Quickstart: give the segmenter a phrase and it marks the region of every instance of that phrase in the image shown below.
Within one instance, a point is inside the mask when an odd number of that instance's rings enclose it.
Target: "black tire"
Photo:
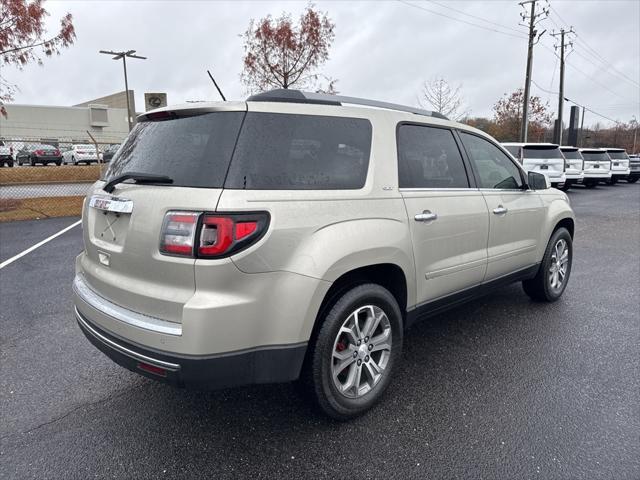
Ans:
[[[571,183],[567,182],[565,182],[560,189],[565,192],[570,190],[571,186]]]
[[[61,161],[56,161],[55,164],[56,166],[60,166],[61,165]]]
[[[390,292],[378,284],[366,283],[354,287],[341,295],[318,321],[322,322],[319,331],[311,340],[301,379],[308,392],[323,412],[334,419],[344,421],[354,418],[366,412],[379,400],[390,383],[393,372],[401,358],[403,336],[402,315],[396,299]],[[386,365],[379,379],[370,390],[358,398],[349,398],[339,391],[333,380],[332,371],[336,344],[340,339],[339,331],[345,322],[359,307],[371,305],[380,309],[386,314],[391,332],[391,347],[386,360]],[[358,358],[358,365],[362,364],[362,374],[370,379],[373,378],[364,372],[366,365]]]
[[[35,166],[36,164],[36,160],[33,158],[31,158],[30,161],[31,166]]]
[[[589,189],[593,189],[596,188],[597,184],[598,183],[590,182],[584,184],[585,188]]]
[[[608,179],[606,183],[609,185],[615,185],[617,182],[618,181],[617,178],[611,177],[613,178]]]
[[[8,167],[12,168],[13,166],[14,168],[14,163],[15,162],[11,161],[8,163]]]
[[[639,177],[628,177],[627,180],[628,183],[636,183],[638,181]]]
[[[549,302],[554,302],[561,297],[569,281],[571,272],[573,252],[572,243],[572,239],[567,229],[560,227],[552,235],[546,248],[545,253],[537,274],[533,279],[522,281],[524,292],[532,299],[536,301]],[[560,288],[552,288],[548,273],[554,262],[555,249],[556,245],[560,240],[565,240],[568,250],[568,262],[565,275]]]

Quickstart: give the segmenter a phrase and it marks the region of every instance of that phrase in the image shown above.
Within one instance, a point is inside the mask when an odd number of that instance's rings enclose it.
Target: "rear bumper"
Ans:
[[[583,174],[583,181],[588,180],[603,180],[610,179],[611,177],[611,172],[609,171],[602,172],[584,171]]]
[[[37,162],[60,162],[62,161],[62,157],[56,156],[33,156],[32,158]]]
[[[624,170],[613,170],[611,171],[612,175],[612,177],[617,178],[624,178],[630,174],[631,172],[632,171],[628,168]]]
[[[565,174],[566,181],[570,181],[575,182],[582,180],[584,177],[583,173],[581,171],[577,171],[571,172],[567,171]]]
[[[150,350],[117,337],[101,329],[79,312],[76,307],[75,314],[79,327],[90,342],[116,363],[129,370],[158,381],[180,387],[200,389],[217,389],[252,384],[285,382],[294,380],[298,377],[306,351],[306,343],[294,345],[278,346],[207,356],[178,356],[165,352]]]

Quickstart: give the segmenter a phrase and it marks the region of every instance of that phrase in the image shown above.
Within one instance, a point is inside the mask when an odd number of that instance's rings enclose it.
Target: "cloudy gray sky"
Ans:
[[[15,103],[70,105],[124,89],[121,63],[97,53],[101,49],[135,49],[149,60],[129,62],[130,87],[135,90],[138,109],[142,108],[144,91],[166,91],[170,102],[218,99],[205,71],[211,69],[228,99],[244,99],[245,91],[239,80],[243,51],[241,35],[250,19],[286,11],[298,16],[307,3],[294,1],[84,1],[48,1],[50,32],[65,12],[72,12],[78,37],[75,45],[60,56],[45,60],[43,67],[31,65],[21,71],[4,66],[2,74],[21,89],[15,94]],[[473,116],[491,116],[491,107],[501,95],[523,86],[527,47],[526,28],[518,25],[522,9],[515,0],[467,1],[317,1],[316,6],[330,14],[336,25],[336,37],[324,73],[339,80],[337,87],[341,94],[415,105],[422,81],[440,75],[454,84],[462,84],[465,100]],[[564,95],[609,118],[624,121],[640,117],[640,0],[550,0],[551,13],[539,28],[550,31],[572,25],[577,34],[574,50],[568,57]],[[548,99],[554,112],[557,108],[557,97],[542,90],[558,91],[559,65],[553,52],[554,38],[545,34],[535,49],[532,93]],[[608,121],[587,113],[585,124]],[[485,29],[462,22],[482,25]]]

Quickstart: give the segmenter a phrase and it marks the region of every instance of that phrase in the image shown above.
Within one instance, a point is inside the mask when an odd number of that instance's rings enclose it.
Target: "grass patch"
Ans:
[[[44,197],[20,199],[0,199],[0,223],[5,222],[21,220],[30,220],[54,217],[79,216],[81,213],[84,196],[71,196],[67,197]]]
[[[104,165],[90,165],[88,166],[48,166],[0,168],[0,185],[7,185],[53,183],[68,183],[95,182],[100,176],[101,170]]]

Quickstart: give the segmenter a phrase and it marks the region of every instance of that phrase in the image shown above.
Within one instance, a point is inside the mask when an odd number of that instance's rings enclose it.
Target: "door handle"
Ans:
[[[501,205],[500,204],[497,208],[493,209],[493,213],[496,215],[505,215],[508,211],[509,210]]]
[[[436,213],[432,213],[431,211],[427,210],[420,214],[416,214],[414,217],[415,221],[422,222],[428,222],[437,220],[438,216]]]

